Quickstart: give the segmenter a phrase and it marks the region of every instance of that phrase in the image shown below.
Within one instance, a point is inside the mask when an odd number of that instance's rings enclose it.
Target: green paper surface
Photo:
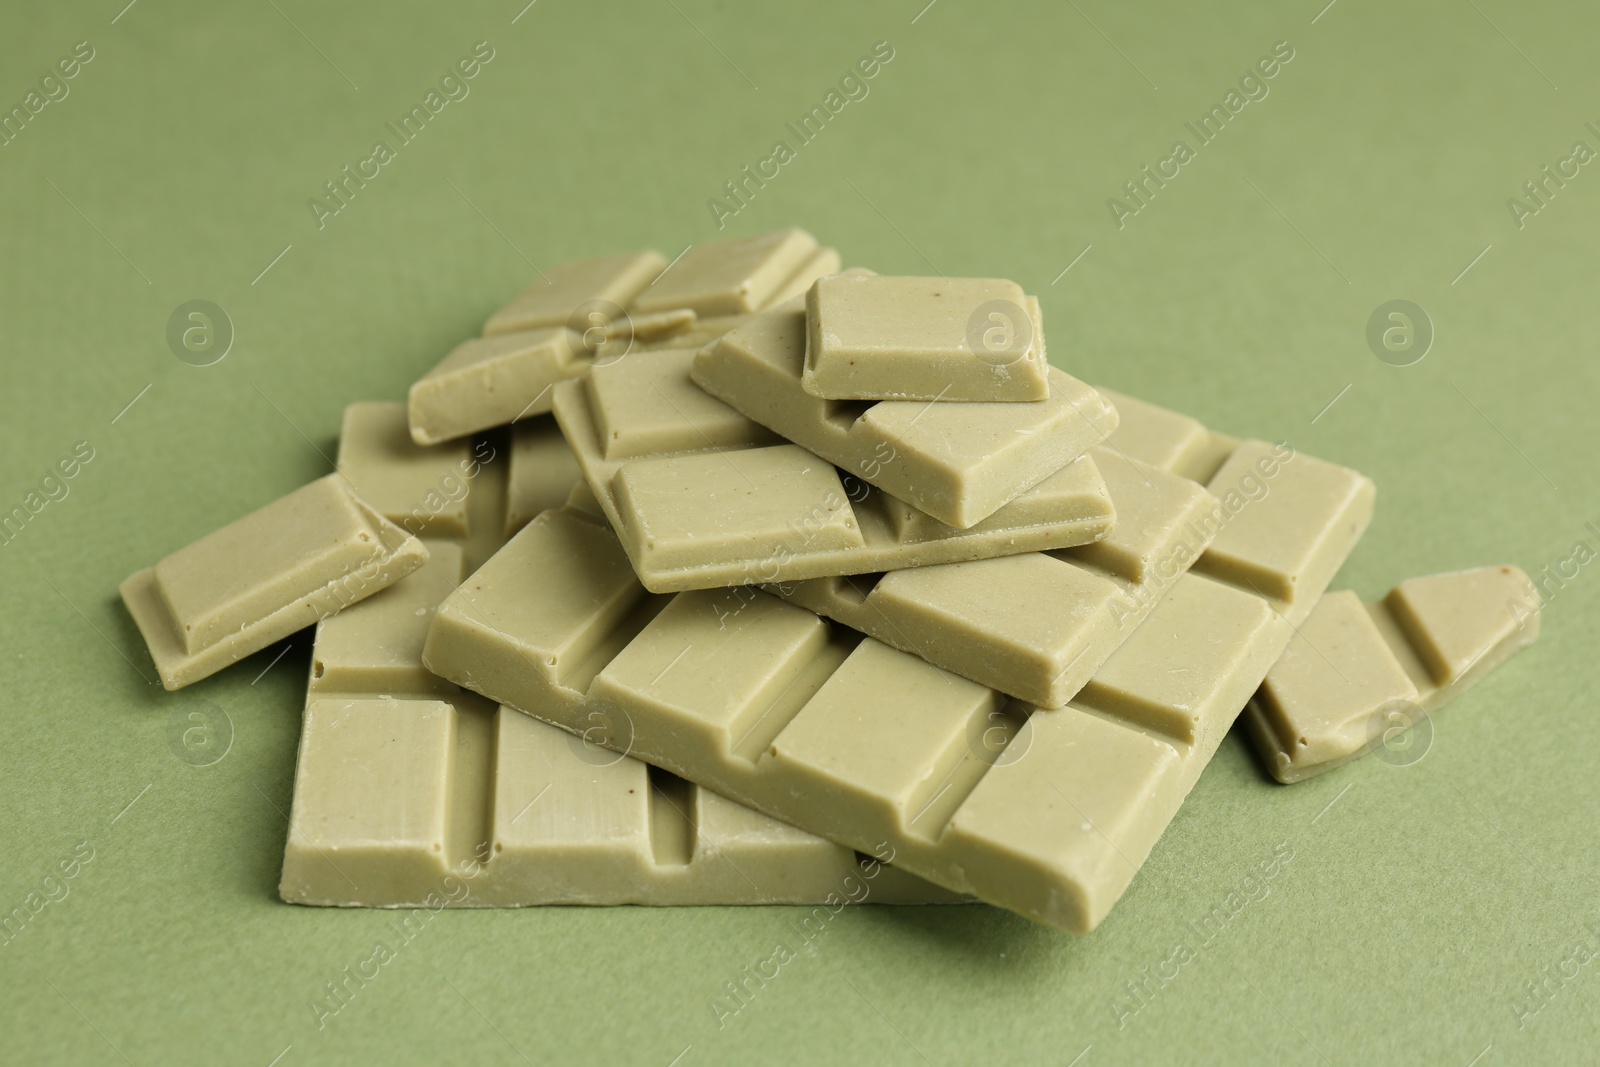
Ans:
[[[0,107],[26,113],[0,151],[1,509],[29,512],[0,549],[2,910],[24,907],[28,920],[0,943],[0,1055],[12,1063],[951,1063],[1592,1063],[1600,1036],[1600,852],[1595,849],[1600,511],[1594,314],[1600,166],[1574,158],[1575,141],[1600,152],[1600,83],[1590,53],[1600,21],[1582,5],[1450,4],[979,4],[967,0],[761,5],[682,0],[597,6],[557,0],[381,5],[97,0],[0,14]],[[1227,741],[1120,904],[1094,935],[1073,938],[989,907],[845,908],[806,942],[797,909],[549,909],[436,915],[404,942],[390,913],[292,908],[276,898],[310,643],[304,633],[176,695],[163,692],[115,586],[173,549],[327,471],[344,404],[395,397],[515,292],[560,260],[652,246],[669,256],[720,233],[731,236],[799,224],[878,272],[1012,277],[1042,300],[1051,360],[1084,379],[1193,413],[1217,430],[1278,440],[1371,474],[1379,487],[1376,521],[1334,584],[1372,598],[1407,576],[1505,561],[1554,576],[1541,640],[1436,718],[1425,757],[1403,767],[1368,758],[1293,788],[1272,784],[1238,730]],[[1368,318],[1393,299],[1424,308],[1433,341],[1397,353],[1369,348]],[[334,215],[307,205],[382,139],[393,153]],[[335,1013],[312,1007],[381,941],[401,946]],[[221,361],[203,320],[168,321],[195,299],[223,308],[234,336]],[[447,101],[406,144],[389,129],[433,90]],[[481,41],[493,57],[463,82],[439,83]],[[83,40],[94,54],[70,79],[40,83]],[[891,57],[867,80],[840,82],[876,46]],[[1189,129],[1216,105],[1229,120],[1206,144]],[[1273,78],[1240,80],[1285,40]],[[793,127],[817,105],[830,117],[803,142]],[[75,477],[41,484],[77,448]],[[722,188],[757,173],[743,204]]]

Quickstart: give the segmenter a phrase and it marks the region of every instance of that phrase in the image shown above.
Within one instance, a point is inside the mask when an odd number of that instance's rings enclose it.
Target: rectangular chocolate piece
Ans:
[[[693,366],[693,381],[734,410],[926,514],[959,529],[973,527],[1104,440],[1117,426],[1117,412],[1096,390],[1057,369],[1050,370],[1050,399],[1031,403],[951,403],[900,401],[828,401],[808,395],[802,385],[807,327],[803,301],[792,300],[734,329],[700,351]]]
[[[556,382],[588,372],[589,366],[565,325],[469,340],[461,343],[409,390],[409,433],[419,445],[432,445],[549,411],[550,387]]]
[[[1372,515],[1372,483],[1355,472],[1279,447],[1212,434],[1197,422],[1128,398],[1116,398],[1119,409],[1133,413],[1108,443],[1091,452],[1107,481],[1118,518],[1110,534],[1093,544],[1049,553],[899,571],[884,575],[768,585],[768,590],[948,670],[1044,708],[1059,708],[1081,688],[1177,577],[1190,567],[1257,592],[1282,613],[1309,611],[1299,590],[1324,588]],[[1188,452],[1165,445],[1172,436],[1148,433],[1168,415],[1184,423]],[[1210,493],[1188,478],[1144,463],[1129,453],[1203,477]]]
[[[616,538],[572,511],[539,516],[441,606],[428,636],[423,662],[437,674],[575,732],[601,727],[604,743],[847,846],[888,842],[903,869],[1063,929],[1091,930],[1121,894],[1241,709],[1284,647],[1309,588],[1285,609],[1256,593],[1188,572],[1171,583],[1151,612],[1065,708],[1043,712],[769,596],[709,590],[654,597],[639,584]],[[1304,543],[1308,580],[1335,568],[1366,524],[1358,508],[1324,509],[1321,501],[1288,497],[1277,509],[1260,512]],[[1322,516],[1320,525],[1299,513],[1302,507]]]
[[[817,278],[839,270],[838,254],[831,249],[820,248],[815,238],[803,229],[793,228],[772,233],[691,246],[639,293],[634,305],[637,312],[656,313],[687,307],[702,317],[742,315],[760,311],[806,291]]]
[[[546,904],[798,904],[954,902],[956,895],[745,808],[666,773],[467,692],[425,670],[420,657],[433,612],[471,567],[460,543],[432,540],[428,564],[391,588],[318,624],[280,894],[290,903],[379,907],[501,907]],[[360,458],[372,483],[407,487],[388,498],[396,518],[409,516],[416,491],[461,476],[459,448],[410,445],[403,405],[375,403],[350,408],[340,455]],[[520,439],[508,455],[482,453],[482,467],[464,482],[465,525],[502,532],[501,503],[518,498],[519,465],[547,447],[528,449]]]
[[[1210,545],[1193,567],[1198,572],[1255,591],[1296,622],[1304,619],[1370,521],[1376,492],[1371,480],[1350,469],[1299,453],[1289,444],[1238,439],[1208,430],[1194,419],[1148,403],[1106,391],[1125,420],[1107,444],[1121,454],[1181,474],[1205,485],[1215,501],[1202,526],[1214,532]]]
[[[512,438],[508,476],[509,482],[503,538],[508,538],[542,511],[562,506],[575,486],[582,483],[583,475],[575,457],[551,415],[516,423],[511,429]]]
[[[633,356],[556,387],[555,415],[587,479],[646,587],[661,592],[883,571],[1064,547],[1096,540],[1109,528],[1115,513],[1094,460],[1082,456],[975,527],[957,530],[849,476],[798,446],[781,442],[773,433],[698,388],[689,377],[695,353],[682,349]]]
[[[653,249],[640,252],[568,262],[552,268],[506,305],[494,312],[484,324],[482,335],[488,337],[568,325],[575,310],[589,303],[606,303],[620,308],[628,305],[668,264],[666,257]]]
[[[287,903],[352,907],[513,907],[543,905],[705,905],[959,902],[960,897],[850,850],[785,825],[630,758],[580,757],[584,742],[551,726],[467,693],[446,701],[366,695],[312,699],[305,712],[293,814],[279,892]]]
[[[999,279],[909,277],[849,273],[820,278],[807,294],[806,315],[808,329],[802,385],[808,395],[827,400],[902,400],[992,402],[1045,401],[1050,395],[1049,367],[1038,301],[1011,281]]]
[[[1099,446],[1090,453],[1105,480],[1117,517],[1109,533],[1097,542],[1067,549],[871,574],[765,585],[764,589],[956,674],[1044,708],[1059,708],[1072,698],[1155,605],[1164,590],[1192,565],[1215,533],[1206,522],[1216,502],[1196,483]]]
[[[625,356],[655,349],[704,344],[740,322],[749,312],[806,290],[817,277],[839,269],[839,255],[800,229],[695,246],[672,265],[657,251],[579,261],[554,268],[486,322],[483,337],[465,341],[411,388],[408,402],[410,433],[419,444],[434,444],[549,412],[553,385]]]
[[[1525,574],[1514,566],[1499,566],[1414,578],[1399,584],[1385,598],[1365,605],[1349,590],[1325,594],[1299,629],[1246,711],[1246,721],[1263,761],[1279,782],[1294,783],[1324,772],[1381,747],[1387,760],[1411,763],[1426,753],[1426,742],[1405,731],[1467,689],[1538,637],[1540,598]]]
[[[1126,454],[1204,484],[1208,481],[1237,443],[1233,438],[1211,431],[1191,416],[1103,388],[1101,394],[1117,407],[1120,421],[1112,443]]]
[[[365,401],[347,405],[343,415],[336,462],[337,471],[378,511],[413,534],[438,538],[462,538],[468,534],[466,488],[480,470],[485,447],[466,438],[433,447],[416,445],[408,433],[403,404],[385,401]]]
[[[357,496],[340,474],[321,478],[202,538],[129,577],[120,587],[122,598],[145,639],[164,687],[173,690],[188,685],[398,581],[426,561],[427,551],[416,537],[388,520]]]

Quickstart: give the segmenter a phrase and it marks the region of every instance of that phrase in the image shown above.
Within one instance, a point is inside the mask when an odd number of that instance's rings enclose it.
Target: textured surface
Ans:
[[[1600,972],[1589,962],[1533,1003],[1524,983],[1559,975],[1576,939],[1595,945],[1600,569],[1600,532],[1600,464],[1595,463],[1594,250],[1600,243],[1600,173],[1590,163],[1519,229],[1505,203],[1597,123],[1596,12],[1576,5],[1413,3],[1206,4],[900,3],[598,5],[526,0],[369,6],[274,0],[316,48],[271,7],[165,0],[107,4],[6,5],[0,43],[0,106],[11,107],[85,37],[98,54],[0,155],[6,350],[0,361],[0,507],[19,506],[80,440],[95,457],[0,550],[5,604],[0,801],[7,815],[0,907],[21,905],[80,843],[94,858],[0,950],[8,1059],[86,1061],[181,1063],[323,1064],[509,1062],[668,1065],[770,1063],[972,1064],[994,1060],[1099,1067],[1189,1061],[1252,1065],[1441,1062],[1586,1064],[1600,1042]],[[797,909],[557,909],[439,914],[407,942],[383,915],[288,907],[276,892],[310,647],[304,635],[175,695],[148,685],[139,641],[113,590],[134,569],[327,471],[346,403],[404,396],[408,385],[550,265],[615,249],[660,248],[793,225],[883,272],[1013,277],[1041,298],[1054,357],[1074,375],[1369,473],[1381,489],[1375,523],[1333,586],[1372,600],[1408,576],[1509,561],[1551,588],[1539,640],[1441,713],[1427,757],[1404,768],[1367,758],[1299,786],[1277,786],[1235,729],[1107,922],[1088,938],[1062,935],[993,908],[843,909],[808,941]],[[483,38],[497,56],[321,230],[305,206]],[[1284,37],[1296,57],[1119,230],[1106,206],[1180,137]],[[223,305],[237,329],[233,351],[211,368],[184,366],[166,347],[173,308],[196,297]],[[1373,358],[1364,331],[1376,306],[1401,296],[1424,307],[1438,334],[1426,359],[1401,368]],[[384,938],[406,944],[320,1029],[307,1002]],[[788,131],[865,56],[876,75],[807,143]],[[167,740],[174,721],[219,745],[231,722],[232,747],[210,767],[180,760]],[[778,138],[796,155],[737,205],[723,185],[763,166]],[[777,977],[735,1001],[724,986],[758,965]]]

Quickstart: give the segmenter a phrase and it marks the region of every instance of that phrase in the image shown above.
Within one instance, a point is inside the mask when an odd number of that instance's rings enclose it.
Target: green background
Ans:
[[[789,909],[552,909],[443,915],[320,1031],[306,1002],[371,947],[389,915],[294,908],[276,900],[308,650],[303,636],[179,694],[164,693],[114,590],[123,576],[320,473],[347,401],[395,397],[545,265],[649,245],[669,254],[717,234],[706,202],[882,39],[894,60],[731,221],[725,235],[800,224],[880,272],[1012,276],[1043,300],[1053,360],[1086,379],[1362,469],[1379,485],[1378,518],[1336,582],[1371,598],[1411,574],[1508,561],[1534,572],[1600,542],[1595,455],[1595,243],[1600,234],[1600,165],[1587,166],[1519,229],[1505,202],[1600,123],[1592,9],[1491,0],[1397,5],[1357,0],[1126,7],[1103,0],[1008,6],[953,0],[777,6],[670,0],[600,7],[568,0],[372,5],[97,0],[26,13],[10,4],[0,24],[0,106],[11,107],[80,39],[97,55],[0,155],[1,507],[9,511],[81,440],[96,456],[0,553],[2,909],[21,903],[80,841],[95,857],[0,953],[0,1037],[9,1061],[312,1063],[403,1062],[932,1062],[1587,1063],[1600,1040],[1600,961],[1552,984],[1548,1006],[1518,1023],[1526,984],[1599,939],[1595,687],[1600,564],[1580,569],[1547,605],[1542,640],[1439,717],[1426,758],[1403,768],[1368,759],[1293,788],[1271,784],[1238,733],[1230,737],[1123,900],[1094,935],[1073,938],[990,908],[850,909],[721,1030],[707,1002],[791,934]],[[481,40],[496,51],[470,88],[319,231],[305,204]],[[1295,50],[1270,87],[1120,230],[1106,205],[1282,39]],[[1174,980],[1120,1026],[1112,1002],[1282,842],[1295,857]],[[237,333],[225,360],[196,369],[168,351],[167,317],[191,298],[219,303]],[[1395,368],[1368,350],[1368,315],[1399,297],[1424,307],[1437,335],[1424,360]],[[234,735],[225,758],[200,768],[174,757],[168,726],[209,705],[225,711]]]

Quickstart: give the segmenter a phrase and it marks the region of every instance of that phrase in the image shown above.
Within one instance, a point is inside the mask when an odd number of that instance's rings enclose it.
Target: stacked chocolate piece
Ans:
[[[133,576],[122,589],[169,689],[188,683],[315,621],[317,629],[281,890],[289,902],[347,906],[929,902],[976,898],[1069,931],[1092,930],[1121,895],[1240,713],[1273,775],[1294,782],[1385,744],[1536,636],[1538,597],[1514,566],[1411,579],[1374,604],[1325,590],[1373,516],[1374,484],[1359,473],[1270,442],[1228,437],[1178,413],[1089,386],[1049,363],[1039,302],[1005,279],[890,277],[850,269],[802,230],[696,246],[672,262],[651,251],[552,268],[412,388],[408,403],[360,402],[347,409],[336,472]]]

